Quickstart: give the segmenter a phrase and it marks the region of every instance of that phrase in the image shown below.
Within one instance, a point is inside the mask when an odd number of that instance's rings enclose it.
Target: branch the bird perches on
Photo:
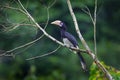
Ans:
[[[79,30],[78,23],[77,23],[77,20],[73,11],[70,0],[67,0],[68,7],[71,15],[75,26],[75,28],[79,38],[81,41],[83,45],[86,49],[88,53],[92,58],[98,67],[102,70],[102,71],[106,76],[109,80],[114,80],[111,75],[100,62],[94,53],[92,53],[89,47],[83,37],[82,37],[82,34],[80,33],[80,30]],[[96,10],[97,8],[95,9],[95,14],[96,14]],[[96,18],[96,15],[95,15],[95,18]],[[97,2],[97,1],[94,1]],[[97,5],[96,5],[97,6]],[[95,19],[96,20],[96,19]],[[95,22],[96,22],[96,21]]]

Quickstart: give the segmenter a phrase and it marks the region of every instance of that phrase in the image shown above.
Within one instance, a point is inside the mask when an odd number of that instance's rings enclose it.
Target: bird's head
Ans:
[[[51,22],[51,24],[58,25],[56,26],[62,27],[64,23],[63,22],[59,20],[54,20],[56,21]]]
[[[61,28],[66,30],[66,26],[65,26],[64,22],[63,22],[59,20],[56,20],[50,23],[58,26]]]

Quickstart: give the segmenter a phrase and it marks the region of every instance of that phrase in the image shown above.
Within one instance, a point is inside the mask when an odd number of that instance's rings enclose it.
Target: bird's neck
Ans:
[[[67,29],[66,30],[66,26],[63,22],[63,25],[59,28],[62,28],[60,29],[66,31]]]
[[[65,37],[65,33],[67,29],[66,30],[66,25],[64,23],[61,28],[60,26],[61,37],[63,37],[61,38]]]
[[[66,29],[65,31],[65,29],[61,29],[60,31],[61,33],[61,37],[64,38],[65,36]]]

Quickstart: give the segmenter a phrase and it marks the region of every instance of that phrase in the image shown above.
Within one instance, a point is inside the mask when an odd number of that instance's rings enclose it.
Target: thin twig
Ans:
[[[54,53],[59,49],[60,49],[61,45],[59,45],[56,49],[52,51],[39,56],[32,57],[25,60],[31,60],[36,59],[42,57],[44,57],[50,55]]]
[[[49,7],[47,7],[46,11],[47,9],[47,19],[46,24],[44,28],[44,30],[45,30],[49,22],[49,15],[50,17],[49,12]]]
[[[42,38],[42,37],[45,35],[41,36],[38,38],[30,42],[26,43],[26,44],[15,48],[11,50],[7,51],[8,53],[16,50],[24,47],[34,43]]]
[[[31,44],[29,45],[18,52],[14,53],[14,55],[17,55],[25,51],[33,45],[34,44]]]
[[[20,46],[10,50],[5,52],[2,54],[0,56],[4,56],[8,53],[10,53],[14,51],[27,46],[32,44],[41,39],[44,35],[43,35],[38,38],[32,41]]]
[[[49,13],[49,9],[55,4],[56,0],[53,1],[55,2],[51,2],[53,3],[49,5],[46,10],[47,10],[47,19],[46,24],[44,28],[45,30],[49,22],[49,17],[50,17]]]
[[[94,13],[94,17],[92,17],[92,15],[88,7],[86,6],[84,7],[88,10],[82,9],[82,11],[83,11],[87,14],[88,14],[93,24],[94,30],[94,51],[97,56],[97,49],[96,36],[96,18],[97,6],[97,0],[95,0],[95,6]]]
[[[9,29],[6,28],[5,31],[13,31],[15,29],[21,26],[33,26],[33,27],[36,27],[36,25],[33,25],[33,24],[25,24],[25,23],[24,24],[20,24],[21,23],[13,24],[12,26],[9,27]],[[11,29],[10,27],[12,27]],[[14,25],[14,26],[13,25]]]
[[[14,10],[24,13],[26,16],[26,14],[22,9],[16,8],[9,6],[3,6],[3,8],[13,9]]]
[[[95,0],[95,5],[94,16],[94,23],[96,23],[96,19],[97,9],[97,0]]]
[[[48,8],[51,8],[56,2],[56,0],[53,0],[55,1],[51,3],[53,4],[50,4]]]
[[[94,30],[94,49],[96,56],[97,54],[97,49],[96,36],[96,18],[97,6],[97,0],[95,0],[95,4],[94,17],[94,24],[93,22]]]
[[[53,4],[50,4],[47,8],[47,19],[46,24],[44,28],[44,30],[47,26],[49,21],[50,14],[49,16],[49,10],[56,2],[56,0],[53,0],[55,1],[51,3]]]
[[[86,10],[84,9],[81,10],[86,13],[88,15],[89,15],[92,22],[93,24],[94,22],[94,20],[88,7],[86,6],[85,5]]]

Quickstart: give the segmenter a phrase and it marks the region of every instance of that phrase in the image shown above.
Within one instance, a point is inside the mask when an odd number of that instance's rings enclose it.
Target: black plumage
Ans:
[[[57,20],[53,22],[50,24],[54,24],[60,27],[61,37],[63,41],[66,46],[71,47],[80,48],[78,46],[78,42],[77,41],[73,35],[67,32],[66,28],[67,28],[64,22],[60,21],[61,20]],[[86,68],[86,64],[80,52],[74,52],[78,54],[82,67],[82,68],[85,72],[87,69]]]

